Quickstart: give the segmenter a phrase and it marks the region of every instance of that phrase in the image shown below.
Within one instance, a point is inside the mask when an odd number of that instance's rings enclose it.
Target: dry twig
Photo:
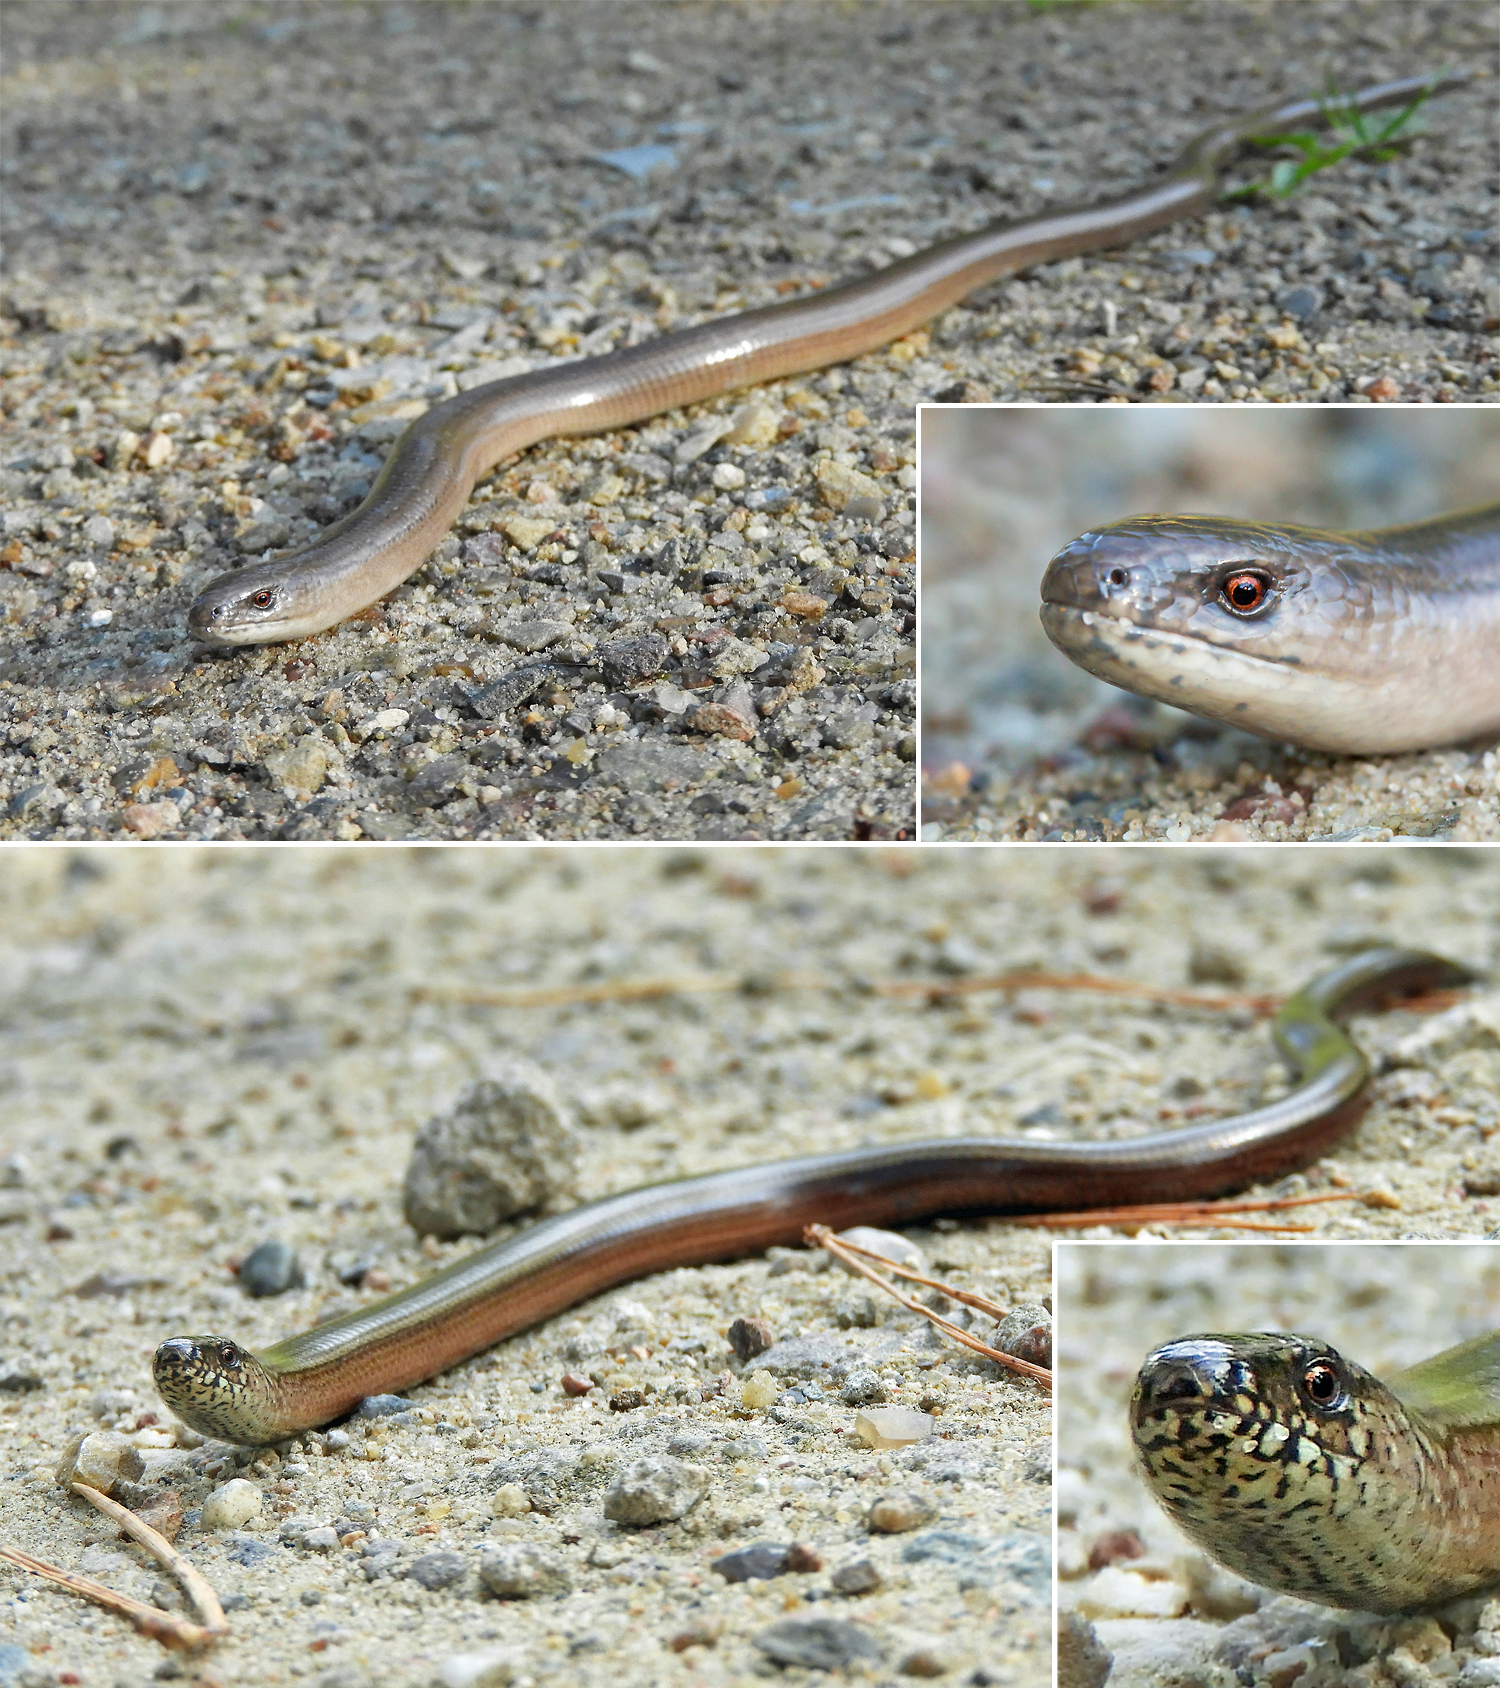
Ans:
[[[871,1281],[900,1304],[925,1318],[953,1340],[1004,1367],[1034,1380],[1050,1390],[1052,1386],[1051,1370],[1007,1354],[984,1343],[923,1304],[904,1294],[898,1287],[867,1264],[866,1260],[877,1260],[888,1270],[931,1286],[946,1295],[978,1307],[994,1316],[1004,1316],[1005,1311],[966,1291],[958,1290],[846,1242],[826,1226],[812,1225],[805,1228],[804,1237],[809,1244],[822,1248]]]
[[[1056,1229],[1078,1228],[1096,1225],[1140,1226],[1150,1224],[1168,1224],[1187,1227],[1209,1227],[1284,1232],[1313,1230],[1311,1226],[1292,1224],[1262,1224],[1232,1216],[1252,1212],[1274,1212],[1317,1203],[1363,1199],[1358,1193],[1341,1191],[1290,1197],[1221,1202],[1211,1201],[1148,1204],[1060,1213],[1006,1216],[1007,1224]]]
[[[216,1592],[198,1570],[170,1542],[135,1513],[97,1490],[76,1481],[71,1485],[72,1490],[113,1520],[129,1535],[139,1542],[179,1579],[203,1619],[205,1638],[211,1639],[227,1633],[227,1621]]]

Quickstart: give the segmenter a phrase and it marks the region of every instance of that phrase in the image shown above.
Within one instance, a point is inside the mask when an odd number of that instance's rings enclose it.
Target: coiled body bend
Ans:
[[[1179,218],[1198,214],[1212,202],[1218,169],[1248,137],[1323,119],[1319,101],[1301,98],[1221,121],[1191,142],[1161,179],[1124,196],[987,227],[933,246],[867,277],[799,299],[693,327],[629,349],[481,386],[427,412],[400,438],[365,502],[298,555],[237,570],[213,580],[193,604],[188,621],[194,634],[223,646],[300,639],[327,628],[385,595],[418,568],[455,520],[476,482],[507,457],[544,438],[615,428],[737,388],[855,358],[915,328],[986,282],[1035,264],[1126,242]],[[1360,110],[1400,104],[1456,78],[1411,78],[1362,90],[1349,98]]]
[[[1382,949],[1366,952],[1312,982],[1281,1009],[1275,1027],[1278,1046],[1300,1082],[1288,1096],[1263,1108],[1186,1130],[1108,1142],[1046,1144],[990,1138],[944,1139],[810,1156],[641,1188],[591,1203],[488,1246],[409,1289],[253,1354],[219,1335],[169,1339],[157,1350],[154,1379],[166,1405],[199,1431],[247,1445],[275,1441],[347,1413],[363,1396],[409,1386],[614,1284],[660,1270],[741,1256],[800,1240],[805,1225],[905,1224],[940,1214],[1069,1209],[1213,1195],[1308,1162],[1348,1129],[1357,1113],[1369,1065],[1334,1019],[1389,995],[1456,984],[1469,978],[1460,966],[1421,952]]]
[[[1072,542],[1053,559],[1042,581],[1042,625],[1055,644],[1077,664],[1111,683],[1252,732],[1316,749],[1369,754],[1420,749],[1500,732],[1500,502],[1394,528],[1339,532],[1190,516],[1144,516],[1100,527]]]

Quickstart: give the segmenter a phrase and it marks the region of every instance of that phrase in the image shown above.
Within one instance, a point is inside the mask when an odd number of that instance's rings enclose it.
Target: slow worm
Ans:
[[[1421,749],[1500,732],[1500,502],[1394,528],[1341,532],[1192,516],[1143,516],[1102,526],[1069,543],[1050,563],[1042,581],[1042,623],[1049,637],[1072,661],[1113,684],[1257,734],[1319,750],[1372,754]]]
[[[1379,1613],[1406,1612],[1500,1586],[1500,1335],[1499,1330],[1454,1347],[1382,1382],[1317,1337],[1272,1332],[1193,1335],[1158,1346],[1142,1366],[1130,1407],[1138,1467],[1160,1504],[1192,1539],[1231,1569],[1271,1589],[1329,1605]]]
[[[1322,101],[1300,97],[1220,120],[1189,143],[1161,177],[1122,196],[997,223],[934,245],[871,275],[794,300],[701,324],[627,349],[490,383],[439,404],[415,421],[396,444],[365,501],[295,556],[244,567],[210,581],[189,611],[189,630],[209,643],[232,646],[299,639],[327,629],[390,592],[418,568],[452,525],[477,482],[506,458],[543,439],[610,430],[738,388],[854,359],[908,333],[983,285],[1007,274],[1082,252],[1120,245],[1178,219],[1198,215],[1214,203],[1219,169],[1250,138],[1327,120]],[[1458,75],[1407,78],[1362,89],[1344,102],[1363,111],[1405,102],[1464,80]]]
[[[191,1427],[224,1440],[252,1445],[278,1441],[347,1413],[366,1395],[404,1389],[610,1286],[650,1273],[737,1257],[800,1241],[805,1225],[908,1224],[938,1214],[1073,1209],[1209,1196],[1304,1165],[1350,1128],[1359,1111],[1369,1063],[1335,1020],[1379,1001],[1467,982],[1467,969],[1423,951],[1372,949],[1318,977],[1285,1004],[1273,1024],[1278,1048],[1300,1083],[1284,1098],[1243,1114],[1182,1130],[1106,1142],[1054,1143],[967,1137],[837,1151],[639,1188],[598,1200],[486,1246],[418,1284],[255,1353],[223,1336],[177,1337],[161,1343],[153,1362],[156,1387],[167,1406]]]

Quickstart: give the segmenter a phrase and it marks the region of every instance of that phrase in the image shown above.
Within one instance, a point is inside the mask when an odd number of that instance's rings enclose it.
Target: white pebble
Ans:
[[[398,730],[406,724],[410,718],[408,712],[400,709],[391,708],[376,713],[358,724],[355,730],[355,736],[363,740],[380,733],[390,733]]]
[[[1164,1579],[1148,1580],[1132,1571],[1116,1566],[1108,1566],[1090,1581],[1081,1586],[1073,1607],[1080,1616],[1091,1619],[1125,1617],[1180,1617],[1187,1609],[1188,1591],[1178,1583]]]
[[[519,1517],[531,1511],[531,1503],[525,1490],[518,1484],[505,1484],[496,1490],[491,1501],[491,1510],[494,1516],[501,1518],[510,1518]]]
[[[857,1413],[854,1424],[855,1433],[872,1448],[885,1449],[909,1445],[926,1440],[932,1433],[935,1423],[935,1416],[913,1409],[898,1407],[872,1407]]]
[[[205,1529],[240,1529],[261,1511],[261,1493],[254,1484],[243,1478],[235,1478],[214,1491],[203,1504],[201,1514],[202,1524]]]
[[[514,1650],[488,1649],[480,1652],[453,1654],[438,1665],[435,1679],[441,1688],[506,1688],[514,1679],[523,1661]]]
[[[715,466],[712,473],[712,483],[717,489],[728,491],[737,490],[743,487],[746,481],[745,472],[734,463],[724,462]]]
[[[101,628],[111,624],[113,617],[113,611],[109,609],[97,609],[89,613],[86,619],[89,627]]]

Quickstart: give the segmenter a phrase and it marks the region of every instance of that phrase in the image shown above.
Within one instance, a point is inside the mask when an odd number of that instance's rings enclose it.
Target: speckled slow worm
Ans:
[[[1340,1607],[1390,1614],[1415,1610],[1500,1586],[1500,1330],[1470,1340],[1381,1381],[1317,1337],[1269,1332],[1192,1335],[1167,1342],[1146,1357],[1131,1402],[1131,1424],[1139,1469],[1160,1504],[1189,1536],[1230,1568],[1273,1590]]]
[[[744,1256],[800,1241],[805,1225],[910,1224],[935,1215],[1073,1209],[1212,1196],[1308,1163],[1351,1127],[1361,1108],[1369,1063],[1336,1020],[1372,1004],[1469,981],[1467,969],[1426,952],[1375,948],[1318,977],[1284,1004],[1273,1023],[1278,1048],[1299,1082],[1284,1098],[1248,1112],[1182,1130],[1117,1140],[1074,1143],[961,1137],[837,1151],[638,1188],[592,1202],[486,1246],[411,1287],[254,1353],[228,1338],[212,1335],[168,1339],[156,1351],[153,1376],[162,1399],[185,1423],[210,1436],[250,1445],[277,1441],[347,1414],[363,1397],[416,1383],[604,1289],[649,1273]]]
[[[1041,618],[1048,636],[1072,661],[1113,684],[1255,733],[1318,750],[1370,754],[1417,750],[1500,732],[1500,502],[1420,522],[1377,530],[1342,532],[1182,515],[1142,516],[1100,527],[1071,542],[1053,559],[1043,577]]]
[[[190,608],[189,630],[210,643],[231,646],[301,639],[333,626],[387,594],[418,568],[451,527],[477,482],[509,456],[541,440],[613,429],[732,390],[856,358],[907,334],[979,287],[1004,275],[1086,251],[1121,245],[1176,220],[1200,214],[1213,204],[1220,168],[1251,138],[1327,120],[1323,101],[1299,97],[1219,120],[1189,143],[1161,177],[1121,196],[993,224],[941,242],[868,276],[779,304],[708,322],[633,347],[480,386],[429,409],[399,439],[365,501],[296,556],[246,566],[212,580]],[[1338,102],[1363,111],[1403,103],[1464,80],[1458,75],[1403,79],[1363,89]]]

